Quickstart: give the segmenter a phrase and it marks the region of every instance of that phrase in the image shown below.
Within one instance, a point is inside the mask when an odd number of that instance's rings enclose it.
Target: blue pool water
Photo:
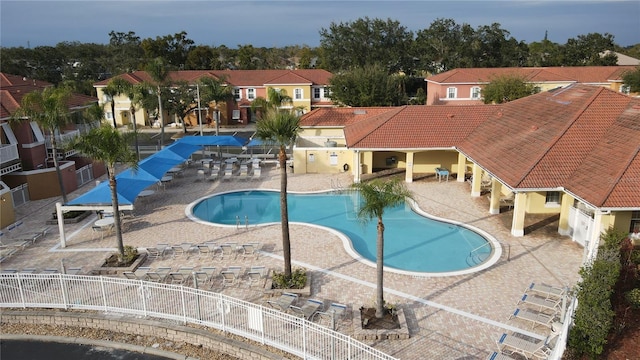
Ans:
[[[477,266],[486,261],[492,252],[493,248],[484,237],[468,228],[454,224],[427,218],[415,212],[408,204],[386,209],[383,218],[385,230],[384,266],[406,271],[434,273],[453,272]],[[289,222],[311,223],[335,229],[349,238],[355,251],[363,257],[375,263],[377,232],[375,219],[365,224],[358,220],[356,216],[360,200],[360,193],[353,191],[336,193],[288,194]],[[227,225],[236,225],[238,220],[243,227],[246,219],[250,225],[273,223],[280,223],[279,191],[250,190],[219,194],[202,200],[193,206],[192,213],[197,218],[211,223]],[[322,241],[322,239],[307,239],[313,241]]]

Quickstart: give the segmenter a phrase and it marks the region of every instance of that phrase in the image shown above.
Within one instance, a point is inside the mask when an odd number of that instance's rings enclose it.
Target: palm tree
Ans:
[[[300,118],[290,111],[278,111],[274,109],[269,109],[257,123],[255,136],[265,142],[277,144],[279,148],[278,158],[280,167],[280,196],[283,250],[284,260],[284,275],[286,279],[291,279],[291,257],[288,215],[287,190],[287,180],[286,161],[287,159],[286,148],[293,145],[297,136],[300,131]]]
[[[156,89],[156,93],[158,100],[158,116],[160,121],[161,133],[161,148],[164,147],[164,124],[162,102],[162,91],[166,84],[167,79],[169,75],[169,71],[164,59],[158,57],[149,63],[146,68],[146,71],[151,77],[155,83]]]
[[[149,90],[144,83],[137,84],[133,85],[129,83],[126,83],[130,85],[126,86],[124,92],[130,101],[130,106],[129,110],[133,125],[134,140],[136,156],[137,159],[140,160],[139,148],[137,132],[136,112],[139,106],[141,106],[150,95]]]
[[[27,94],[21,100],[20,108],[16,111],[12,117],[12,122],[21,121],[34,121],[43,129],[49,133],[51,141],[53,161],[59,184],[63,201],[65,204],[67,201],[67,197],[57,155],[57,146],[56,133],[63,127],[71,121],[71,115],[68,103],[72,93],[66,88],[45,88],[41,91],[34,91]]]
[[[376,263],[377,277],[376,300],[376,318],[384,317],[383,279],[384,247],[384,229],[383,216],[385,208],[397,206],[414,197],[401,180],[396,178],[386,181],[376,179],[369,182],[356,183],[351,186],[359,191],[363,200],[357,214],[358,218],[364,222],[367,222],[373,219],[377,219],[377,245]]]
[[[116,163],[121,163],[130,167],[136,171],[138,167],[138,161],[135,152],[132,151],[129,146],[131,138],[134,132],[121,133],[118,129],[105,125],[98,128],[92,129],[88,133],[73,140],[67,145],[95,160],[102,161],[106,164],[107,173],[111,195],[114,218],[115,233],[118,244],[118,251],[121,261],[124,257],[124,250],[121,227],[121,220],[117,192],[116,171],[115,169]]]
[[[260,111],[263,117],[269,110],[274,110],[279,111],[281,107],[285,105],[289,105],[293,104],[293,99],[289,96],[287,94],[286,90],[269,87],[267,90],[267,98],[258,97],[251,102],[251,109],[254,113]]]
[[[215,101],[215,108],[218,109],[219,102],[226,102],[234,99],[233,88],[224,84],[225,78],[223,77],[217,79],[209,77],[201,77],[198,81],[201,102],[207,104]],[[219,135],[219,118],[216,118],[216,130],[215,134]]]
[[[110,80],[107,85],[103,90],[104,94],[109,97],[110,101],[111,111],[113,123],[113,127],[117,128],[116,116],[115,111],[115,97],[119,95],[124,93],[130,85],[130,83],[119,77],[117,77]]]

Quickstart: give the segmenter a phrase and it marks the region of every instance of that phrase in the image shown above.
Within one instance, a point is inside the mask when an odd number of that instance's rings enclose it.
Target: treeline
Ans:
[[[616,65],[616,55],[600,56],[603,51],[616,51],[635,57],[640,57],[640,44],[626,48],[616,45],[612,34],[592,33],[571,38],[564,45],[548,41],[546,34],[540,42],[525,43],[514,38],[497,23],[475,27],[465,23],[459,24],[452,19],[436,19],[429,27],[414,33],[394,20],[370,19],[366,17],[352,22],[331,23],[329,27],[320,29],[320,46],[316,48],[305,46],[290,46],[279,48],[255,47],[251,45],[239,45],[235,50],[224,46],[196,45],[184,31],[175,34],[142,39],[133,32],[109,32],[109,44],[65,42],[53,46],[1,48],[0,67],[4,72],[47,81],[56,84],[65,83],[79,93],[92,94],[94,82],[119,74],[142,69],[153,59],[162,57],[173,70],[321,68],[338,73],[376,64],[390,73],[400,72],[413,77],[421,77],[455,68],[470,67]]]

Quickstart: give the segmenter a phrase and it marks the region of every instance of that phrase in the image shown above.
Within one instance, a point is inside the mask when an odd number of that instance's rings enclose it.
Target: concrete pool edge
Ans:
[[[491,246],[492,251],[488,259],[476,266],[460,270],[444,272],[419,272],[403,270],[391,267],[385,266],[384,270],[389,272],[416,277],[442,277],[466,275],[479,272],[487,269],[499,261],[502,254],[502,246],[496,238],[487,232],[474,226],[457,221],[443,218],[429,214],[422,210],[414,200],[409,200],[411,209],[419,215],[437,221],[463,227],[478,234],[484,238]],[[272,222],[252,225],[244,224],[229,225],[209,222],[201,219],[193,215],[193,208],[201,202],[212,197],[231,193],[257,191],[275,192],[279,193],[279,190],[267,189],[244,189],[240,190],[232,190],[210,194],[195,200],[188,204],[185,209],[185,215],[191,220],[200,224],[224,228],[256,227],[271,226],[281,222]],[[374,268],[376,267],[376,263],[360,255],[353,247],[350,239],[341,232],[326,226],[300,222],[290,222],[290,224],[301,225],[321,229],[327,231],[336,236],[342,241],[344,250],[354,259],[361,263]],[[337,191],[330,189],[331,190],[309,191],[288,191],[288,194],[311,194],[334,193]]]

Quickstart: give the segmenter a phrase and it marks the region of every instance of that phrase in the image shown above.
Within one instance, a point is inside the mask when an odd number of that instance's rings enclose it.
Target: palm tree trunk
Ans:
[[[376,296],[376,318],[383,318],[385,314],[384,306],[383,289],[383,267],[384,245],[384,225],[381,217],[378,218],[377,233],[377,247],[376,270],[377,279]]]
[[[283,243],[284,269],[284,274],[285,278],[290,279],[292,274],[291,263],[291,258],[290,239],[288,217],[287,186],[286,152],[284,146],[280,146],[279,157],[281,181],[280,203],[281,207],[281,221],[282,225],[281,227]]]
[[[121,261],[124,257],[124,248],[121,227],[121,221],[119,209],[119,204],[117,194],[117,185],[115,175],[115,169],[108,169],[109,182],[109,186],[111,191],[111,195],[113,207],[114,224],[115,230],[115,234],[118,246],[118,252]]]
[[[130,108],[131,116],[133,123],[134,137],[135,145],[136,157],[139,162],[140,159],[139,146],[138,142],[137,127],[136,120],[135,109],[133,106]]]
[[[50,129],[51,137],[51,141],[53,161],[61,192],[62,199],[64,204],[68,203],[67,196],[62,175],[57,156],[57,143],[55,137],[55,133],[54,129]]]
[[[162,104],[161,93],[160,87],[158,87],[158,110],[159,108],[158,117],[159,121],[160,119],[161,135],[160,144],[161,150],[164,146],[164,125]]]
[[[117,129],[116,117],[115,112],[115,101],[112,96],[111,103],[112,117],[114,129]]]

